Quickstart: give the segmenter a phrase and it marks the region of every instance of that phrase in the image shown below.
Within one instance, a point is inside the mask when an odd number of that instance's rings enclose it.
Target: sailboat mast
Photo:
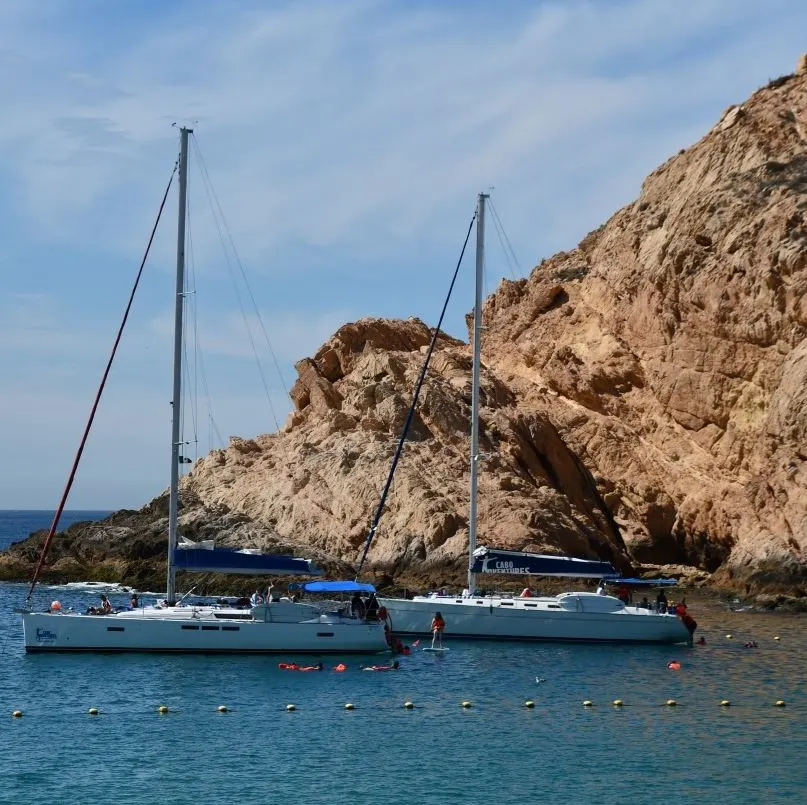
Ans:
[[[184,127],[180,129],[179,184],[175,312],[172,413],[172,440],[169,508],[169,530],[167,568],[167,604],[172,605],[176,603],[174,554],[177,545],[178,525],[178,500],[180,448],[181,390],[183,319],[185,272],[185,236],[187,193],[187,170],[188,136],[193,130]]]
[[[477,219],[475,294],[473,328],[472,408],[471,413],[470,485],[468,590],[473,596],[476,586],[476,577],[472,571],[477,540],[477,501],[479,458],[479,402],[482,317],[485,223],[485,206],[488,195],[481,192],[478,196]]]

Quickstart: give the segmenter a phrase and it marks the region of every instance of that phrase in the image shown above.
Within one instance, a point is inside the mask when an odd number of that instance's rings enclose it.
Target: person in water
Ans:
[[[433,635],[432,644],[431,648],[443,648],[442,643],[442,634],[445,628],[445,622],[440,612],[436,611],[431,623],[431,628]]]
[[[398,670],[400,666],[397,660],[390,665],[384,665],[362,666],[362,671],[385,671]]]

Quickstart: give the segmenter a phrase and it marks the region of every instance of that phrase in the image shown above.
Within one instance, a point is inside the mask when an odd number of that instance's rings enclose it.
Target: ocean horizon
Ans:
[[[49,529],[55,513],[54,509],[0,509],[0,550],[4,550],[11,544],[25,539],[31,534],[43,529]],[[96,509],[65,509],[61,516],[58,531],[64,531],[76,522],[102,520],[116,510]]]

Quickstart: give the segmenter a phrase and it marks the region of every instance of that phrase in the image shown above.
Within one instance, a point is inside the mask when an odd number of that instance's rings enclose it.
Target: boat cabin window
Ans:
[[[182,630],[199,630],[199,626],[195,625],[183,624],[181,627]]]
[[[508,602],[502,601],[501,603],[500,601],[500,606],[513,606],[513,602]]]
[[[537,604],[533,603],[526,603],[525,602],[524,607],[531,608],[536,608],[537,606]]]
[[[218,626],[206,625],[202,625],[202,627],[201,627],[203,631],[217,631],[221,628]]]
[[[106,631],[113,632],[121,632],[125,631],[125,627],[115,626],[108,626]]]
[[[240,626],[222,626],[221,629],[223,631],[238,631],[240,630]]]

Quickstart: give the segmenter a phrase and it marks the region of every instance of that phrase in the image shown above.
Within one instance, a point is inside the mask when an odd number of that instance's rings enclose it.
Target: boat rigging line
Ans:
[[[488,198],[488,205],[492,214],[492,218],[497,235],[505,255],[505,259],[508,265],[512,279],[516,281],[516,273],[523,278],[524,274],[500,217],[494,206],[492,198]]]
[[[474,224],[477,218],[477,211],[475,210],[468,227],[464,241],[437,324],[434,329],[429,347],[417,381],[406,419],[401,432],[388,476],[364,546],[363,552],[355,577],[357,581],[361,573],[370,547],[376,532],[393,479],[395,471],[401,455],[415,411],[419,396],[437,340],[441,332],[441,328],[466,250]]]
[[[212,450],[214,446],[225,447],[226,443],[219,430],[214,417],[212,399],[210,392],[204,361],[204,354],[198,332],[198,308],[196,292],[196,267],[191,226],[190,203],[186,212],[188,236],[187,243],[190,287],[186,300],[193,302],[191,309],[191,316],[193,323],[194,366],[193,377],[193,385],[194,405],[192,409],[194,433],[194,437],[198,455],[199,429],[200,425],[198,417],[198,383],[201,383],[207,409],[208,427],[208,450]],[[183,366],[190,366],[189,359],[187,353]],[[187,337],[185,343],[187,348]]]
[[[276,371],[286,395],[290,400],[290,391],[283,374],[245,272],[243,264],[239,256],[230,230],[208,172],[196,136],[192,134],[192,141],[195,155],[221,243],[226,265],[232,281],[241,314],[276,429],[280,426],[271,397],[268,385],[252,332],[233,269],[230,254],[230,250],[238,268],[259,325],[271,356]]]
[[[113,346],[104,371],[77,451],[61,498],[42,548],[25,601],[30,604],[31,596],[36,585],[53,538],[56,532],[82,456],[105,386],[133,304],[134,298],[140,282],[173,181],[179,166],[179,160],[177,160],[171,173],[134,282],[128,300]]]

